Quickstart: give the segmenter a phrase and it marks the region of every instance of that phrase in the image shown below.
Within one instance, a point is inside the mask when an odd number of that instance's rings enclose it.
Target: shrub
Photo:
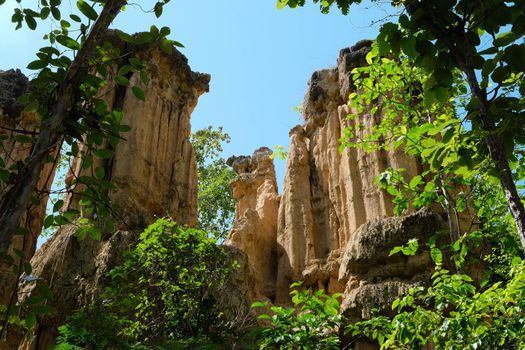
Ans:
[[[60,328],[61,335],[57,349],[70,349],[64,346],[74,346],[116,349],[163,348],[196,349],[204,347],[211,349],[213,344],[221,342],[223,321],[212,290],[221,286],[235,265],[228,262],[226,252],[205,232],[199,230],[182,228],[170,220],[161,219],[150,226],[141,234],[136,248],[127,254],[123,263],[109,272],[110,283],[104,292],[100,301],[86,310],[80,310],[69,319],[68,323]]]
[[[339,313],[339,299],[340,294],[328,295],[322,290],[315,292],[299,289],[301,282],[291,284],[291,294],[294,307],[286,307],[276,306],[270,307],[271,314],[263,314],[258,317],[270,324],[261,330],[260,349],[284,349],[288,350],[297,349],[312,350],[317,349],[322,350],[339,349],[339,342],[338,331],[341,321]],[[268,307],[266,302],[256,302],[251,307]]]
[[[452,350],[477,349],[525,349],[525,262],[517,256],[512,260],[509,280],[497,282],[489,286],[479,287],[467,274],[453,273],[443,267],[441,251],[431,245],[431,254],[436,264],[435,272],[432,277],[432,284],[429,288],[420,287],[410,290],[407,295],[395,301],[391,307],[397,312],[392,319],[380,316],[348,326],[346,331],[351,332],[354,336],[363,335],[377,340],[383,349],[420,349],[431,343],[434,349]],[[454,246],[457,251],[466,253],[459,240]]]

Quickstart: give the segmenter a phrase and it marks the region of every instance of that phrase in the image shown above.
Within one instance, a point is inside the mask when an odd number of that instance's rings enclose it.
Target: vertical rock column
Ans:
[[[268,157],[273,153],[270,149],[263,147],[254,152],[252,156],[231,157],[228,161],[238,175],[231,183],[233,195],[237,202],[235,223],[224,245],[235,247],[243,251],[247,257],[248,270],[253,275],[255,285],[251,286],[256,299],[267,298],[273,300],[275,295],[276,263],[275,255],[276,245],[277,219],[279,199],[273,161]]]
[[[38,250],[32,260],[34,275],[43,279],[54,292],[51,314],[39,318],[35,336],[21,345],[22,349],[47,349],[54,344],[58,329],[75,310],[86,307],[99,297],[107,282],[106,273],[120,261],[124,252],[132,247],[141,231],[159,217],[170,216],[180,225],[195,226],[197,216],[197,188],[196,169],[193,150],[190,141],[190,117],[200,95],[208,91],[209,75],[192,72],[185,57],[174,48],[170,56],[156,46],[127,47],[123,44],[124,53],[131,50],[146,63],[149,80],[143,88],[145,95],[145,102],[136,99],[130,88],[117,86],[110,76],[102,96],[111,107],[123,110],[124,121],[132,130],[122,135],[124,139],[117,146],[111,159],[95,160],[96,164],[104,166],[106,178],[118,187],[108,194],[117,214],[115,221],[119,230],[112,234],[105,234],[99,242],[88,238],[80,242],[75,236],[76,226],[66,224]],[[72,188],[67,203],[73,207],[78,206],[80,188]],[[72,171],[81,176],[92,169],[81,170],[80,159],[73,161]],[[21,297],[31,295],[33,284],[28,284],[22,292]],[[131,86],[139,83],[138,73],[130,77]]]
[[[291,281],[304,280],[306,284],[326,288],[331,292],[342,291],[345,285],[338,281],[339,262],[342,251],[358,227],[372,219],[393,215],[393,207],[389,195],[379,190],[374,181],[377,176],[389,167],[406,168],[406,176],[413,176],[422,171],[419,162],[399,152],[378,152],[370,153],[358,148],[339,150],[344,128],[351,128],[357,142],[381,119],[381,107],[375,115],[371,114],[372,107],[352,120],[347,117],[351,112],[347,104],[349,94],[355,91],[351,75],[353,68],[366,64],[365,56],[370,49],[371,41],[363,41],[341,51],[336,68],[318,71],[313,74],[304,101],[304,124],[291,130],[289,154],[279,215],[277,236],[279,257],[277,285],[277,301],[288,301],[288,286]]]
[[[131,126],[131,130],[123,134],[124,140],[118,144],[111,159],[98,161],[97,165],[103,165],[107,179],[117,186],[117,190],[111,192],[109,196],[123,222],[122,228],[142,227],[152,222],[158,217],[169,216],[182,225],[195,226],[197,219],[196,202],[197,204],[196,169],[193,151],[190,141],[190,117],[199,96],[208,90],[210,75],[192,72],[185,57],[176,50],[170,56],[155,47],[138,49],[124,46],[123,50],[132,51],[147,64],[148,81],[146,85],[141,84],[138,72],[129,78],[131,86],[138,85],[145,91],[145,102],[136,98],[130,89],[117,85],[110,74],[107,85],[102,92],[102,97],[110,107],[123,112],[123,124]],[[82,189],[76,189],[70,199],[68,204],[76,208],[80,197],[76,193]],[[72,169],[82,175],[91,175],[92,169],[83,170]],[[75,164],[78,169],[81,160],[77,160]]]

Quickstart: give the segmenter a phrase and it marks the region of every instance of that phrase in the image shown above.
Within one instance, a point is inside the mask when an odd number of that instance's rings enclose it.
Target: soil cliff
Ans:
[[[154,47],[134,48],[136,54],[147,63],[148,84],[142,88],[145,92],[145,102],[136,99],[130,89],[117,86],[110,75],[102,96],[109,105],[122,110],[125,123],[132,128],[125,135],[126,141],[118,144],[111,159],[97,159],[96,163],[103,166],[108,179],[118,187],[108,194],[119,215],[114,219],[118,230],[112,234],[106,234],[99,242],[87,238],[80,242],[75,235],[76,229],[74,225],[63,226],[39,249],[31,261],[34,275],[44,280],[51,288],[54,294],[53,313],[39,319],[34,337],[22,344],[21,349],[46,349],[53,344],[57,335],[57,329],[74,310],[88,305],[100,295],[105,283],[106,273],[121,259],[123,254],[136,240],[140,232],[157,217],[170,216],[180,225],[195,226],[197,217],[196,184],[196,169],[193,151],[190,141],[190,117],[200,95],[208,91],[209,75],[192,72],[185,57],[174,49],[170,56],[154,45]],[[74,159],[68,178],[82,176],[86,170],[81,170],[82,159]],[[71,188],[65,205],[76,207],[80,197],[78,188]],[[31,294],[33,286],[29,284],[22,287],[21,297]],[[132,84],[139,81],[138,73],[129,77]]]
[[[290,132],[290,141],[282,194],[277,196],[272,162],[266,149],[256,151],[252,157],[236,157],[232,164],[239,176],[231,183],[235,198],[239,201],[234,227],[226,243],[244,251],[250,268],[257,281],[253,295],[281,304],[289,303],[289,285],[296,281],[303,281],[305,286],[324,289],[331,293],[342,292],[342,311],[352,320],[370,317],[373,307],[386,307],[397,297],[412,287],[427,280],[433,264],[426,253],[411,257],[389,257],[390,249],[415,237],[425,241],[444,225],[441,217],[427,208],[401,217],[393,217],[393,206],[388,194],[380,190],[375,182],[376,177],[390,167],[406,169],[407,176],[415,176],[423,171],[418,159],[410,158],[400,151],[386,151],[370,153],[358,148],[347,148],[339,152],[344,128],[351,128],[356,142],[381,119],[381,105],[376,114],[371,114],[372,106],[352,120],[346,116],[352,112],[347,105],[349,93],[357,92],[352,82],[351,70],[366,63],[365,57],[370,48],[371,41],[361,41],[352,47],[341,50],[336,67],[315,72],[310,80],[303,105],[304,124],[294,127]]]

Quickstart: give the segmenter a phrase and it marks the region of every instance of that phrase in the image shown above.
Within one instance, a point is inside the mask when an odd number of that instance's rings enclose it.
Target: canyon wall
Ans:
[[[132,246],[145,226],[153,222],[158,217],[170,216],[180,225],[195,226],[197,216],[197,197],[196,168],[193,151],[190,141],[190,117],[200,95],[208,91],[209,75],[192,72],[185,57],[175,49],[170,56],[157,47],[125,47],[125,50],[134,50],[134,54],[143,59],[147,66],[148,84],[142,87],[145,92],[145,102],[135,98],[130,88],[123,88],[116,85],[110,75],[102,96],[113,109],[121,109],[124,116],[123,123],[130,126],[131,130],[123,135],[126,140],[116,146],[112,159],[94,159],[94,164],[104,167],[106,179],[116,185],[118,189],[110,191],[109,197],[118,214],[114,219],[117,229],[116,233],[104,234],[100,241],[94,241],[88,238],[80,242],[75,235],[77,227],[73,225],[66,225],[59,229],[37,252],[31,261],[34,275],[44,280],[51,288],[54,294],[51,314],[39,318],[34,337],[21,344],[20,349],[46,349],[53,344],[57,335],[57,329],[74,310],[87,306],[100,296],[107,277],[106,273],[120,261],[124,252]],[[71,178],[91,174],[80,166],[82,159],[76,159],[72,163],[67,183],[71,183]],[[82,188],[71,188],[65,206],[78,207]],[[34,283],[23,286],[22,298],[34,291]],[[131,85],[139,84],[138,72],[130,77]]]
[[[441,216],[426,208],[417,212],[409,211],[404,217],[393,217],[393,205],[388,194],[378,189],[374,179],[388,168],[405,168],[408,178],[422,172],[421,163],[399,151],[385,151],[369,153],[359,148],[347,148],[339,152],[344,128],[350,128],[355,136],[352,142],[361,139],[381,118],[381,105],[373,115],[372,106],[352,120],[346,116],[352,112],[347,104],[349,94],[356,91],[351,75],[352,69],[366,64],[365,56],[370,49],[371,41],[361,41],[354,46],[341,51],[335,68],[315,72],[309,82],[303,106],[304,124],[294,127],[290,132],[290,141],[282,194],[278,196],[274,187],[265,184],[274,183],[273,168],[268,152],[256,151],[253,157],[237,157],[233,164],[238,176],[232,183],[235,198],[239,201],[234,227],[226,244],[243,250],[256,279],[263,279],[265,283],[256,283],[254,295],[278,304],[290,303],[289,284],[301,280],[306,287],[322,288],[331,293],[343,292],[342,311],[352,320],[371,317],[372,307],[388,307],[392,300],[412,287],[427,280],[433,265],[431,259],[425,253],[410,257],[388,257],[392,247],[404,244],[412,237],[425,241],[444,225]],[[261,208],[261,203],[267,203],[268,209]],[[241,167],[237,163],[248,164]]]
[[[385,151],[370,153],[358,148],[339,150],[344,128],[351,128],[357,140],[381,119],[381,105],[372,116],[372,107],[352,120],[346,117],[351,111],[346,103],[349,93],[356,91],[351,78],[351,69],[364,64],[371,42],[363,41],[340,52],[336,67],[315,72],[310,80],[304,103],[304,123],[290,130],[290,141],[283,191],[279,194],[270,149],[262,147],[249,156],[232,157],[228,161],[238,175],[231,185],[237,203],[235,223],[224,245],[232,257],[238,260],[241,266],[226,287],[228,302],[249,310],[249,301],[266,300],[278,304],[289,304],[289,284],[295,281],[304,281],[305,287],[324,288],[330,293],[342,292],[342,312],[352,320],[369,318],[374,307],[387,308],[392,300],[412,287],[427,281],[433,264],[425,252],[411,257],[399,256],[389,257],[390,249],[414,237],[424,241],[444,226],[441,216],[426,208],[400,217],[393,217],[393,207],[388,194],[379,190],[373,180],[389,167],[406,169],[407,177],[422,173],[421,163],[399,152]],[[136,99],[128,88],[115,85],[111,71],[102,96],[111,108],[123,110],[124,122],[132,128],[117,146],[111,159],[94,159],[94,165],[103,167],[106,179],[118,187],[108,194],[119,216],[115,218],[117,232],[104,235],[99,242],[88,239],[81,242],[75,236],[76,226],[65,225],[42,246],[32,259],[33,275],[43,279],[55,294],[52,313],[39,319],[34,337],[23,342],[19,349],[48,349],[57,335],[57,329],[74,310],[88,305],[99,296],[106,281],[106,273],[121,260],[122,254],[136,242],[138,232],[158,217],[169,216],[182,225],[195,226],[197,217],[196,168],[190,141],[190,116],[200,95],[208,90],[209,76],[191,71],[184,56],[177,51],[168,56],[156,47],[129,47],[122,43],[122,50],[131,50],[147,62],[148,84],[142,86],[146,96],[145,102]],[[91,174],[91,168],[83,170],[81,157],[73,160],[67,182],[70,186],[75,177]],[[42,225],[46,202],[41,202],[29,219],[36,233]],[[70,187],[64,207],[78,208],[82,187]],[[55,169],[51,166],[43,179],[51,179],[39,185],[49,189]],[[34,284],[22,285],[22,298],[33,293]],[[140,84],[138,74],[129,76],[132,85]],[[28,238],[33,254],[37,234]]]

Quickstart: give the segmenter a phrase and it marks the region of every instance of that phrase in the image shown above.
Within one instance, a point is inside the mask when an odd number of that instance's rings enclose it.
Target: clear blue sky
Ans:
[[[225,147],[225,156],[247,154],[261,146],[288,145],[288,129],[303,122],[299,115],[291,109],[301,103],[310,76],[316,70],[334,66],[340,49],[351,45],[360,39],[376,37],[378,26],[371,26],[372,21],[384,18],[389,7],[380,8],[375,4],[364,4],[353,7],[350,16],[344,16],[335,10],[327,16],[320,13],[317,6],[310,4],[304,8],[276,10],[275,0],[173,0],[166,6],[162,19],[157,19],[151,14],[144,14],[131,4],[113,26],[132,32],[147,30],[151,24],[172,27],[171,38],[181,42],[187,47],[181,50],[188,58],[193,70],[209,73],[212,77],[210,92],[202,97],[192,118],[192,130],[212,125],[222,125],[232,138],[232,142]],[[37,34],[26,29],[15,31],[10,19],[15,1],[9,0],[0,10],[0,39],[1,44],[0,69],[23,68],[35,58],[34,51],[45,43],[40,39],[47,28],[39,28]],[[284,174],[284,161],[275,161],[280,185]],[[153,0],[143,2],[152,5]]]

